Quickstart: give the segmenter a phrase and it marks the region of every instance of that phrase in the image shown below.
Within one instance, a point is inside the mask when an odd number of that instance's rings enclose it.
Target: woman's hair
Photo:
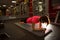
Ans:
[[[48,16],[40,16],[42,17],[38,20],[42,23],[47,22],[49,25],[50,21],[49,19]]]

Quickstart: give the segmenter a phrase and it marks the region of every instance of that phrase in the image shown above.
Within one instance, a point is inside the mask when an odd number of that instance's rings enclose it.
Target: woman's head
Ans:
[[[49,18],[47,17],[49,16],[44,16],[46,15],[42,16],[41,17],[39,20],[41,23],[45,23],[49,24],[50,22]]]

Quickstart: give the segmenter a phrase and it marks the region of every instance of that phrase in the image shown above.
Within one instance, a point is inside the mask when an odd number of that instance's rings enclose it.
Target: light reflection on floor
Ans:
[[[52,32],[45,37],[45,40],[60,40],[60,27],[58,26],[52,25],[50,26],[52,30]]]

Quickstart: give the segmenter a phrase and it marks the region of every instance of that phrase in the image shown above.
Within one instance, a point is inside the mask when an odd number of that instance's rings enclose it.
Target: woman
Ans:
[[[34,30],[44,30],[46,34],[51,28],[48,29],[47,26],[48,25],[50,24],[50,20],[48,16],[44,15],[45,16],[34,16],[27,18],[26,22],[32,24],[33,31]]]

